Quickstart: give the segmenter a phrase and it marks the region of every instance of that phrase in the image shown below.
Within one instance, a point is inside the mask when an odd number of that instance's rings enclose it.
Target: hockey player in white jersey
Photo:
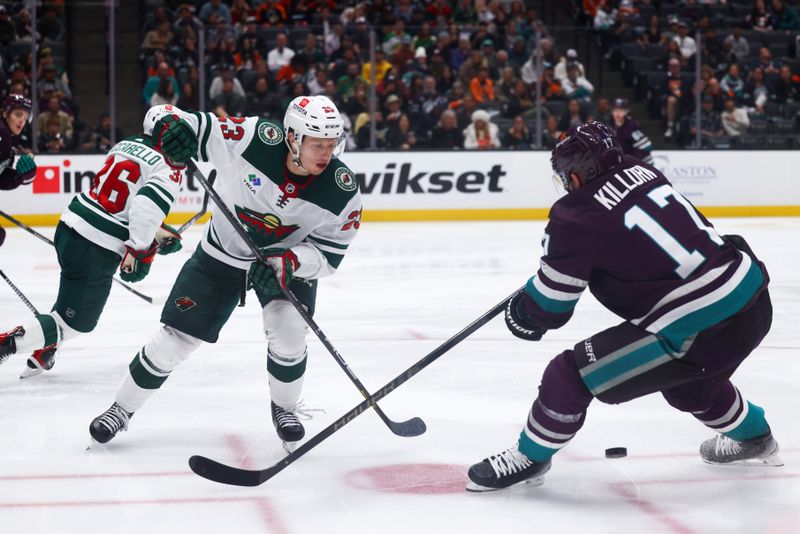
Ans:
[[[355,175],[338,158],[344,144],[343,120],[332,101],[322,96],[297,97],[288,107],[282,127],[263,118],[216,117],[208,113],[192,113],[153,107],[147,117],[155,129],[163,127],[164,116],[173,115],[190,126],[194,136],[183,144],[199,143],[196,156],[201,161],[210,161],[218,171],[215,188],[231,212],[267,257],[267,264],[256,262],[253,254],[226,218],[213,211],[200,245],[181,270],[161,314],[162,326],[133,358],[113,405],[90,423],[90,433],[97,442],[106,443],[127,426],[130,418],[165,381],[173,369],[203,342],[216,343],[220,331],[249,287],[254,288],[263,310],[263,325],[267,341],[267,365],[273,425],[288,451],[304,436],[304,428],[296,415],[306,364],[306,322],[280,291],[287,286],[312,315],[315,307],[317,280],[335,273],[360,225],[361,199]]]
[[[142,280],[148,273],[155,254],[168,254],[181,249],[180,238],[172,228],[162,223],[180,190],[183,181],[185,165],[169,161],[160,150],[161,136],[144,135],[127,139],[116,144],[109,152],[103,166],[95,176],[89,192],[77,194],[63,213],[56,229],[54,240],[61,271],[58,295],[50,313],[42,314],[0,335],[0,364],[15,353],[31,353],[20,378],[34,376],[54,366],[56,349],[66,340],[91,331],[95,328],[109,295],[113,277],[118,269],[123,280],[133,283]]]

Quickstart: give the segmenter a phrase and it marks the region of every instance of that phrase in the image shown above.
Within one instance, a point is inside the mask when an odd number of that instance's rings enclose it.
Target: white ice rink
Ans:
[[[51,372],[22,382],[18,377],[26,358],[17,354],[0,367],[0,534],[277,533],[438,533],[800,533],[800,425],[796,420],[800,396],[800,219],[716,219],[720,232],[744,234],[769,268],[775,316],[771,333],[733,378],[746,397],[765,408],[786,465],[781,468],[704,466],[697,454],[700,442],[714,435],[690,416],[673,410],[657,395],[618,406],[593,403],[583,430],[555,459],[543,487],[520,486],[487,495],[464,492],[467,466],[516,442],[548,359],[584,338],[619,321],[586,293],[569,325],[531,344],[510,336],[500,318],[494,320],[380,402],[388,415],[397,421],[420,415],[429,429],[419,438],[394,437],[373,412],[366,412],[264,485],[254,488],[223,486],[193,475],[186,462],[193,453],[249,468],[265,468],[284,456],[269,418],[264,344],[258,303],[252,293],[245,308],[236,310],[217,343],[201,347],[132,418],[130,429],[106,446],[87,451],[89,422],[110,405],[128,363],[157,327],[161,306],[148,304],[116,285],[96,332],[65,343]],[[316,320],[358,377],[373,392],[524,283],[536,269],[543,222],[365,224],[337,275],[320,283]],[[48,310],[55,298],[59,272],[54,249],[21,230],[11,228],[0,254],[1,268],[41,311]],[[303,398],[309,407],[325,409],[305,424],[311,436],[363,399],[321,344],[310,335],[309,364]],[[149,277],[134,287],[162,300],[200,236],[200,226],[189,230],[183,252],[156,259]],[[28,318],[30,312],[0,279],[0,330],[4,331]],[[610,446],[627,446],[628,458],[605,460],[603,451]],[[51,237],[53,228],[38,229]]]

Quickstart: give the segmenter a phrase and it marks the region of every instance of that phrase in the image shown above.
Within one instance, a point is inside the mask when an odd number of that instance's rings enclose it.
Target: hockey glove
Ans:
[[[513,335],[521,339],[531,341],[539,341],[547,330],[532,324],[524,310],[524,299],[530,299],[524,292],[520,292],[513,297],[508,303],[505,314],[505,319],[506,325]]]
[[[36,172],[36,165],[33,159],[30,155],[22,155],[17,160],[15,169],[18,173],[17,180],[18,185],[29,184],[35,176]]]
[[[197,154],[198,146],[197,136],[187,122],[176,115],[165,115],[156,122],[152,131],[152,135],[156,145],[169,161],[178,164],[182,164],[188,161]]]
[[[267,263],[256,261],[251,267],[249,273],[249,279],[252,286],[269,297],[274,297],[280,295],[283,289],[287,288],[292,281],[294,272],[300,266],[296,255],[289,249],[267,249],[263,251]]]
[[[156,253],[158,243],[154,240],[149,248],[142,250],[135,250],[126,246],[126,253],[122,260],[120,268],[120,277],[123,281],[130,282],[137,282],[142,280],[148,274]]]
[[[182,249],[181,237],[174,228],[163,223],[156,233],[155,238],[158,244],[158,254],[165,255],[176,252]]]

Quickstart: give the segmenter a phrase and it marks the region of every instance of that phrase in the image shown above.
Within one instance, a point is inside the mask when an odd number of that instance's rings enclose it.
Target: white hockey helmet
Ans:
[[[345,140],[345,133],[343,120],[335,104],[327,96],[300,96],[291,101],[286,111],[283,123],[286,143],[292,155],[295,164],[301,167],[300,160],[300,153],[304,135],[320,138],[332,138],[337,140],[337,145],[333,156],[338,157],[344,152]],[[291,131],[294,135],[295,143],[291,144],[288,135]]]
[[[177,106],[167,104],[163,105],[153,106],[148,110],[143,122],[143,133],[146,135],[152,135],[153,128],[158,120],[167,115],[173,115],[181,111]]]

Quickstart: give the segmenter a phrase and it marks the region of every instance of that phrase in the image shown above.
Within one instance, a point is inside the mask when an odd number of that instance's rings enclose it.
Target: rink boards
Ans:
[[[358,177],[364,197],[364,219],[375,221],[545,219],[551,205],[558,197],[558,191],[551,177],[549,152],[519,151],[369,152],[348,153],[342,158]],[[656,151],[655,166],[664,172],[677,189],[709,216],[800,216],[800,187],[792,172],[800,166],[800,151]],[[74,194],[89,189],[95,174],[104,161],[104,155],[38,155],[36,159],[38,170],[32,186],[2,193],[0,209],[32,225],[53,225]],[[168,220],[172,222],[183,221],[201,208],[203,192],[199,184],[189,176]],[[207,173],[213,167],[203,163],[200,168]]]

